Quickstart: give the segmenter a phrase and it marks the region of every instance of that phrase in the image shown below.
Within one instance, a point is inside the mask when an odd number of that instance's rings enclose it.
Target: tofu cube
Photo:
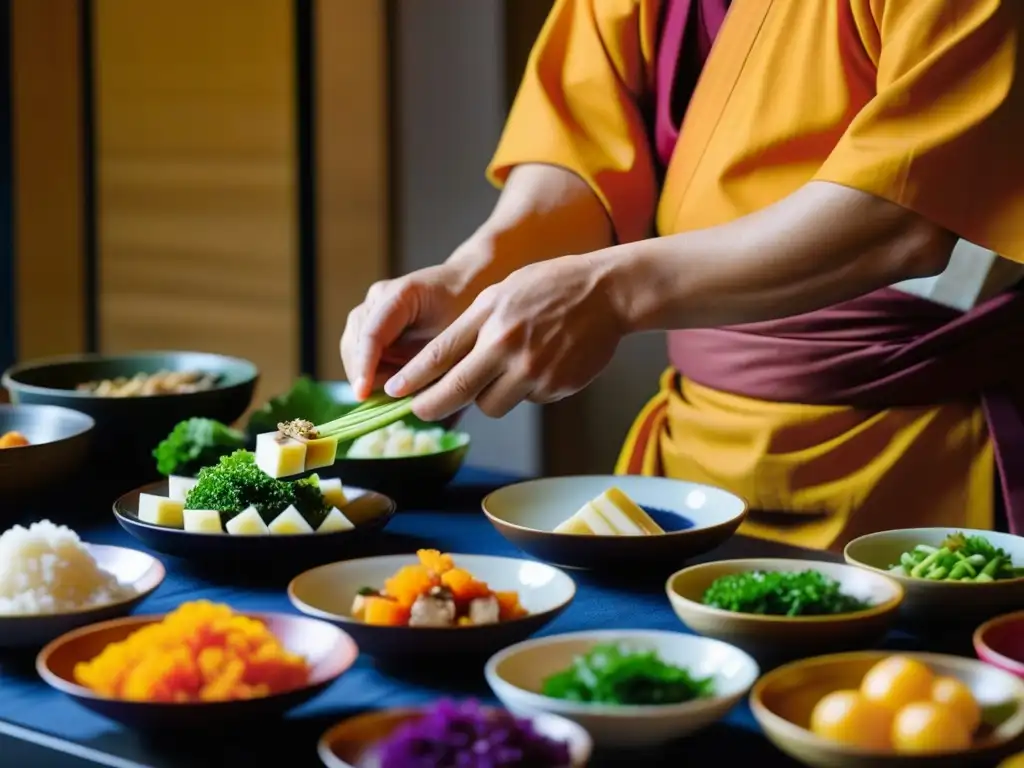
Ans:
[[[223,529],[219,512],[215,510],[196,510],[186,509],[184,512],[184,529],[189,532],[198,533],[223,533]]]
[[[197,478],[178,477],[173,475],[168,478],[168,497],[173,500],[185,501],[188,493],[198,482]]]
[[[269,534],[269,530],[259,513],[254,507],[250,507],[229,520],[225,526],[227,533],[234,535],[265,535]]]
[[[339,509],[344,507],[349,502],[343,490],[342,480],[336,478],[329,478],[319,480],[319,485],[320,491],[325,501],[331,506]]]
[[[351,521],[337,508],[333,508],[328,514],[317,529],[317,533],[331,533],[351,530],[355,527]]]
[[[299,474],[305,471],[306,451],[306,443],[302,441],[283,435],[277,432],[270,432],[257,435],[255,458],[255,463],[264,472],[271,477],[278,478]]]
[[[286,535],[305,534],[314,533],[313,529],[297,509],[293,506],[289,505],[269,524],[268,528],[270,533],[276,535]]]
[[[337,456],[338,446],[338,441],[336,437],[323,437],[306,441],[305,466],[306,471],[333,465]]]
[[[184,505],[183,501],[145,493],[139,494],[138,517],[141,521],[149,524],[180,529],[184,527],[183,517]]]

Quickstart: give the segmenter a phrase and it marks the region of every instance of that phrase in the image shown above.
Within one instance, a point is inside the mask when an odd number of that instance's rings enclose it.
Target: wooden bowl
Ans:
[[[318,753],[323,764],[329,768],[373,768],[376,763],[373,756],[373,748],[392,734],[397,728],[422,716],[422,710],[411,708],[401,708],[366,713],[343,721],[326,732],[319,741]],[[583,768],[588,764],[592,750],[590,735],[577,724],[555,715],[541,714],[531,719],[537,731],[551,738],[569,742],[572,764],[566,768]]]
[[[978,628],[973,635],[973,644],[980,659],[1024,680],[1024,611],[1016,611],[990,620]]]
[[[1017,749],[1024,731],[1024,683],[1007,673],[978,661],[954,656],[918,653],[906,654],[928,665],[935,674],[956,677],[965,683],[991,719],[999,721],[984,725],[972,748],[961,752],[916,756],[857,749],[816,736],[808,728],[812,709],[824,695],[837,690],[858,688],[865,673],[876,663],[893,654],[886,652],[867,651],[811,658],[791,663],[767,673],[755,684],[750,698],[753,715],[768,737],[779,749],[812,768],[930,768],[990,765]]]
[[[748,692],[760,673],[756,662],[743,651],[720,641],[680,632],[648,630],[594,630],[555,635],[528,640],[505,649],[491,658],[485,666],[485,676],[493,692],[509,710],[520,716],[531,717],[544,713],[556,714],[576,722],[592,735],[598,747],[629,748],[657,747],[695,732],[723,718]],[[663,661],[686,669],[697,678],[713,678],[714,695],[677,704],[626,706],[591,704],[547,697],[541,692],[546,678],[571,667],[576,658],[597,646],[610,643],[619,644],[640,650],[654,650]]]
[[[905,596],[901,609],[903,617],[914,623],[947,625],[949,616],[955,615],[958,622],[975,623],[1021,607],[1024,603],[1024,577],[981,583],[954,581],[935,581],[911,577],[888,569],[899,562],[900,555],[920,544],[938,546],[948,536],[958,532],[985,537],[997,547],[1006,551],[1018,567],[1024,566],[1024,537],[1003,533],[957,528],[919,528],[884,531],[866,535],[849,542],[844,550],[844,557],[850,564],[882,574],[897,581],[904,588]]]
[[[507,486],[491,493],[482,502],[483,511],[499,533],[520,549],[539,559],[567,568],[614,571],[628,577],[631,568],[637,573],[669,572],[691,558],[715,548],[731,537],[745,517],[746,505],[740,498],[717,488],[678,480],[656,477],[596,475],[546,478]],[[586,536],[556,533],[553,529],[573,514],[584,504],[615,485],[646,510],[667,533],[648,536]]]
[[[25,615],[0,615],[0,649],[16,649],[37,648],[74,629],[128,614],[159,587],[166,575],[163,565],[154,557],[144,552],[121,547],[83,543],[101,568],[116,576],[121,583],[132,588],[135,592],[126,599],[74,611],[51,614]]]
[[[518,619],[480,626],[432,627],[380,626],[367,624],[352,617],[351,608],[358,591],[365,587],[379,589],[400,567],[418,563],[415,555],[392,555],[344,561],[315,568],[297,576],[288,586],[288,595],[294,607],[305,614],[338,624],[351,634],[369,656],[392,663],[412,664],[428,659],[457,665],[478,662],[503,648],[527,638],[549,623],[568,607],[575,594],[575,583],[568,575],[548,565],[532,561],[490,556],[453,554],[456,565],[465,569],[497,591],[516,591],[528,615]]]
[[[77,683],[74,677],[74,668],[77,663],[95,658],[109,643],[122,641],[135,631],[164,619],[161,615],[136,616],[99,623],[70,632],[43,648],[36,660],[36,671],[48,685],[69,696],[85,708],[128,727],[149,730],[208,728],[262,718],[274,718],[321,693],[356,662],[358,651],[356,644],[347,634],[325,622],[293,615],[249,613],[245,614],[265,622],[286,648],[305,657],[312,668],[308,685],[289,691],[255,699],[221,702],[155,703],[106,698]]]
[[[31,445],[13,448],[0,449],[0,494],[8,504],[3,504],[7,511],[0,513],[0,523],[13,518],[15,497],[27,497],[38,491],[61,485],[81,467],[86,460],[95,424],[90,416],[68,408],[51,405],[0,404],[0,436],[12,430],[19,432],[29,440]]]
[[[903,595],[900,585],[885,576],[842,564],[791,559],[759,558],[711,562],[686,568],[672,575],[665,585],[670,603],[680,620],[694,632],[719,639],[743,649],[765,664],[772,664],[808,655],[870,646],[881,639],[896,618]],[[867,610],[836,615],[787,617],[737,613],[705,605],[702,598],[715,579],[732,574],[755,571],[776,571],[797,572],[814,569],[841,583],[843,592],[872,604]]]

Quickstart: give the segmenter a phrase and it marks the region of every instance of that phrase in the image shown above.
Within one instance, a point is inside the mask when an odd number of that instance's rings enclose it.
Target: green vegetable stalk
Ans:
[[[412,413],[412,397],[394,400],[384,395],[377,395],[368,399],[344,416],[314,427],[316,435],[322,437],[336,437],[340,443],[351,441],[402,420]]]
[[[246,439],[245,434],[214,420],[202,418],[193,418],[178,423],[171,432],[153,451],[153,455],[157,462],[157,468],[161,475],[195,476],[203,467],[215,464],[220,458],[245,447]]]
[[[800,572],[769,572],[755,571],[731,574],[718,578],[708,587],[703,597],[703,604],[733,612],[777,616],[815,616],[848,613],[865,610],[870,604],[842,592],[840,583],[818,571],[808,570]]]
[[[994,545],[982,536],[968,536],[960,531],[947,537],[938,548],[921,544],[906,552],[902,553],[897,564],[890,567],[892,572],[916,578],[938,581],[962,581],[987,582],[1024,576],[1024,569],[1015,567],[1008,553]]]

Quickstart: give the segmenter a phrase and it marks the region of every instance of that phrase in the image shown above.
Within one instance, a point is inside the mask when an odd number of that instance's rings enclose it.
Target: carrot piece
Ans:
[[[364,620],[367,624],[383,626],[404,626],[408,624],[409,616],[409,609],[395,601],[387,598],[371,596],[366,598],[365,605]]]
[[[450,590],[458,603],[466,603],[476,598],[489,596],[491,591],[486,583],[477,580],[468,571],[456,567],[441,575],[441,583]]]
[[[440,575],[454,568],[454,563],[451,555],[442,553],[437,550],[431,549],[422,549],[417,551],[417,557],[422,565],[434,573]]]
[[[409,565],[401,568],[390,578],[385,581],[385,591],[387,595],[405,607],[411,607],[418,597],[427,593],[433,587],[439,584],[438,577],[422,565]]]
[[[12,448],[28,446],[30,443],[24,435],[16,431],[10,431],[0,436],[0,449]]]
[[[498,602],[499,608],[499,619],[503,621],[520,618],[528,614],[520,603],[518,593],[513,591],[495,591],[494,595]]]

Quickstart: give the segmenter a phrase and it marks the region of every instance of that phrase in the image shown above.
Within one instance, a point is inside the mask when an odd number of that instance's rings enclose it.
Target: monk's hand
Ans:
[[[436,421],[475,402],[485,414],[498,419],[523,400],[539,403],[553,402],[575,393],[591,382],[607,366],[624,332],[611,297],[610,271],[596,254],[564,257],[531,265],[515,271],[503,281],[484,290],[462,315],[430,342],[385,385],[385,391],[395,398],[418,392],[412,406],[415,414],[426,421]]]

